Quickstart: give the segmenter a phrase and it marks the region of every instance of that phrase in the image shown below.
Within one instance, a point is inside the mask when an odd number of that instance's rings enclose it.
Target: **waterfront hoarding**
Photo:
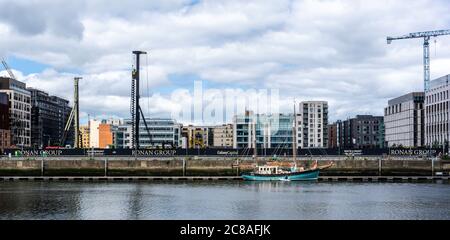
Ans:
[[[240,156],[246,156],[250,157],[254,155],[254,149],[241,149],[219,148],[189,149],[184,149],[179,148],[175,149],[141,149],[137,150],[129,149],[54,149],[50,150],[30,149],[6,149],[2,151],[2,156],[31,157],[64,156],[144,156],[153,157],[198,156],[221,156],[225,157]],[[314,148],[310,149],[297,149],[297,157],[312,156],[336,156],[340,155],[347,156],[380,156],[384,155],[397,156],[438,156],[448,151],[441,148],[384,148],[362,149],[341,149],[335,148],[331,149]],[[257,149],[257,156],[268,156],[277,157],[292,156],[292,149],[285,148],[281,149],[275,148]]]

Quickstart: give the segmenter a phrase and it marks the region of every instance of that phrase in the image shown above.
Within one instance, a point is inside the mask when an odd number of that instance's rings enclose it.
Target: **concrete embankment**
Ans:
[[[119,158],[98,158],[94,159],[80,158],[63,158],[37,158],[29,159],[21,158],[0,160],[0,176],[237,176],[245,172],[251,171],[256,162],[249,158],[221,158],[213,157],[183,158],[129,159]],[[447,175],[450,170],[450,161],[430,160],[411,158],[388,159],[381,157],[374,157],[368,158],[362,157],[356,158],[329,157],[319,160],[319,165],[325,164],[329,161],[334,161],[335,165],[321,172],[321,176],[428,176],[439,171]],[[298,165],[308,167],[313,161],[305,159],[297,160]],[[271,159],[260,159],[257,164],[263,164]],[[291,159],[280,159],[279,161],[286,163],[292,163]]]

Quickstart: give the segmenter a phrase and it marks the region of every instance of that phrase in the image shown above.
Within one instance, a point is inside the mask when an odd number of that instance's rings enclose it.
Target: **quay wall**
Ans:
[[[97,158],[93,159],[83,158],[53,157],[55,158],[6,158],[0,159],[0,176],[237,176],[252,170],[256,162],[250,158],[230,158],[208,157],[182,158],[137,158]],[[412,158],[385,158],[381,157],[359,158],[328,157],[318,160],[319,166],[333,161],[334,165],[330,168],[321,171],[321,176],[427,176],[440,171],[447,175],[450,171],[450,161]],[[308,167],[314,162],[309,159],[297,160],[298,165]],[[292,163],[291,159],[277,159],[284,164]],[[259,165],[268,162],[270,158],[258,160]]]

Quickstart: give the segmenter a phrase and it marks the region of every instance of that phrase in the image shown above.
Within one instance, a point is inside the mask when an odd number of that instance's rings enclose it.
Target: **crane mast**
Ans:
[[[12,71],[9,67],[7,63],[3,57],[1,61],[5,69],[8,73],[11,78],[17,80],[16,76],[14,75]]]
[[[131,145],[134,150],[139,150],[140,146],[139,137],[140,139],[140,124],[141,116],[143,121],[148,135],[150,140],[150,145],[152,140],[151,138],[151,134],[148,127],[145,117],[142,110],[140,106],[140,85],[139,87],[140,79],[140,55],[147,54],[147,52],[141,51],[135,51],[131,52],[135,55],[136,63],[135,67],[132,71],[131,95],[131,104],[130,108],[132,124],[131,133]]]
[[[80,148],[80,138],[81,140],[79,129],[79,80],[83,79],[81,78],[83,77],[75,77],[74,80],[74,105],[67,120],[64,130],[63,135],[60,141],[60,147],[64,147],[66,140],[67,136],[69,133],[72,126],[74,126],[74,148]]]
[[[424,83],[424,91],[428,91],[430,86],[430,58],[429,41],[431,37],[434,37],[446,35],[450,35],[450,30],[435,30],[437,31],[416,32],[401,36],[395,37],[387,37],[387,44],[392,44],[390,43],[394,40],[399,40],[417,38],[422,38],[424,39],[423,48],[423,55]]]

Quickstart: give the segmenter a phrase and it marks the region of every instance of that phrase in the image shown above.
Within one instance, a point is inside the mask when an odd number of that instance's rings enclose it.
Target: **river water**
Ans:
[[[450,219],[450,185],[445,183],[381,183],[273,182],[237,182],[210,181],[206,182],[142,182],[138,183],[124,182],[119,183],[101,182],[0,182],[0,219],[190,219],[313,219]]]

